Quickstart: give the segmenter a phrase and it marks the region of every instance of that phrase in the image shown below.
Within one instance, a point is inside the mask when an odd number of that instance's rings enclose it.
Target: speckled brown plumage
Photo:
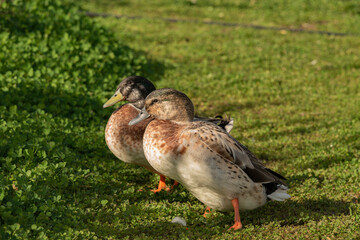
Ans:
[[[139,124],[134,126],[128,126],[129,121],[137,116],[142,111],[139,109],[143,108],[145,102],[145,98],[155,90],[155,86],[150,81],[143,77],[137,76],[131,76],[121,81],[112,97],[104,104],[103,108],[111,106],[122,100],[127,100],[129,103],[122,106],[115,110],[109,119],[106,127],[105,134],[106,143],[111,151],[116,157],[125,162],[142,166],[153,172],[158,173],[148,162],[144,156],[143,147],[143,135],[146,127],[150,120],[150,119],[145,120]],[[223,119],[219,118],[213,119],[203,118],[204,120],[208,120],[220,124],[229,131],[232,129],[233,123],[232,119]],[[166,187],[165,182],[165,177],[160,174],[160,181],[158,189],[154,191],[156,192]],[[171,112],[175,111],[174,108],[166,109],[166,114],[171,115]],[[186,151],[184,147],[180,152]],[[187,98],[184,94],[182,97]]]
[[[230,228],[237,229],[242,227],[239,213],[239,209],[248,210],[264,205],[269,198],[278,201],[282,201],[290,197],[286,192],[287,188],[281,179],[282,176],[264,167],[262,163],[244,146],[239,143],[225,131],[215,124],[202,121],[193,121],[193,105],[186,95],[173,89],[162,89],[152,92],[145,100],[145,107],[140,115],[131,123],[135,124],[148,116],[156,118],[149,123],[145,131],[143,145],[145,155],[152,167],[161,173],[179,182],[186,188],[198,199],[209,207],[222,211],[229,211],[233,209],[235,213],[235,224]]]
[[[126,104],[117,109],[111,116],[108,121],[105,131],[105,137],[107,145],[114,155],[120,159],[125,162],[139,165],[145,167],[151,171],[156,172],[151,166],[146,159],[143,152],[143,145],[142,143],[144,132],[148,124],[152,120],[149,118],[134,126],[129,126],[128,124],[130,120],[131,120],[139,114],[140,110],[135,107],[131,104]]]

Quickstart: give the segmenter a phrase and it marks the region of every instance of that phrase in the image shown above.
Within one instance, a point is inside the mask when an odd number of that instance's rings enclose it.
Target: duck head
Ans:
[[[129,125],[134,125],[149,117],[165,120],[172,120],[181,122],[185,122],[192,121],[194,117],[194,106],[190,99],[183,93],[179,91],[168,88],[153,91],[147,96],[145,100],[145,104],[138,116],[129,122]]]
[[[120,101],[126,100],[131,103],[136,107],[140,109],[144,107],[145,99],[150,93],[156,89],[154,85],[147,79],[143,77],[139,76],[130,76],[121,81],[116,90],[114,94],[102,107],[105,108],[113,105]]]

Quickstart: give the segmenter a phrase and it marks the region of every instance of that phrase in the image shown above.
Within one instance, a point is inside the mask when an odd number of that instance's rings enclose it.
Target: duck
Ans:
[[[156,89],[153,83],[145,77],[139,76],[129,76],[121,81],[112,97],[106,101],[102,108],[110,107],[121,101],[127,101],[128,103],[123,104],[114,111],[108,121],[105,130],[105,141],[110,151],[119,159],[126,163],[138,165],[156,174],[160,175],[160,180],[157,189],[150,190],[155,193],[165,190],[170,191],[172,188],[167,187],[165,181],[166,180],[165,176],[154,169],[149,163],[145,157],[143,149],[143,135],[148,124],[152,119],[145,120],[134,126],[129,126],[128,123],[140,113],[142,108],[144,107],[145,99],[150,93]],[[228,117],[223,118],[220,116],[213,118],[198,118],[203,121],[207,121],[215,123],[230,132],[233,126],[233,119]],[[177,185],[179,183],[175,182],[172,187]]]
[[[213,123],[205,121],[194,121],[194,106],[191,100],[183,93],[173,89],[167,88],[153,91],[146,97],[144,106],[138,116],[129,122],[130,126],[135,126],[150,118],[154,119],[147,126],[143,138],[144,154],[151,166],[160,173],[178,182],[183,186],[201,202],[207,206],[207,210],[212,209],[224,212],[234,211],[234,225],[230,229],[242,229],[239,210],[251,210],[262,206],[270,200],[283,201],[289,198],[288,187],[283,176],[265,167],[257,157],[246,147],[240,143],[222,128]]]

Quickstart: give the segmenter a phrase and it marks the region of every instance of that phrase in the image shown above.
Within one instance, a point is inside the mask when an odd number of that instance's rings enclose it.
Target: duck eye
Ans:
[[[152,102],[148,105],[150,106],[156,103],[156,102],[160,102],[159,101],[158,99],[156,99],[152,100]]]

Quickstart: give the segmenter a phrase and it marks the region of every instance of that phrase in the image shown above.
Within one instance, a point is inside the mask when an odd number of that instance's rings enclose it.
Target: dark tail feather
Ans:
[[[271,170],[272,169],[265,168],[266,170],[274,175],[279,178],[284,180],[288,180],[286,178],[279,174]]]
[[[211,122],[219,126],[229,133],[230,133],[231,129],[232,131],[233,126],[233,122],[234,120],[226,115],[224,119],[223,117],[219,115],[214,118],[201,117],[195,116],[194,120],[197,121],[202,121]]]

